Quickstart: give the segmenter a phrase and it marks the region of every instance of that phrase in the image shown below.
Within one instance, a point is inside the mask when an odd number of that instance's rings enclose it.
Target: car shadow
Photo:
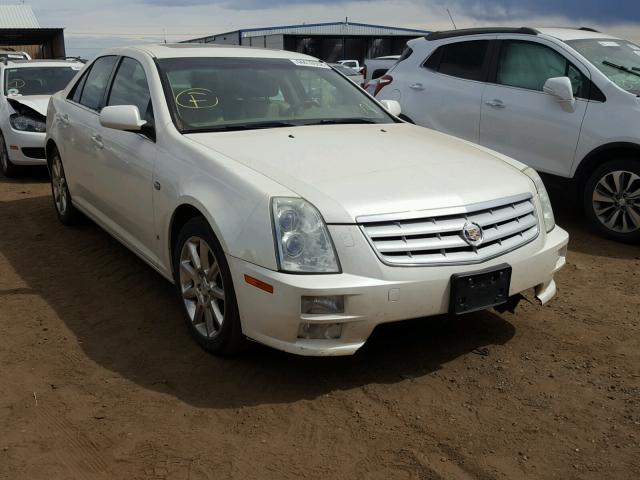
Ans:
[[[630,245],[606,239],[600,236],[589,227],[578,202],[569,180],[558,177],[545,176],[544,181],[547,186],[552,203],[557,224],[570,232],[569,250],[594,256],[624,259],[640,259],[640,247],[636,245]]]
[[[90,222],[75,228],[65,228],[57,222],[49,196],[0,202],[0,251],[24,282],[23,288],[2,292],[6,294],[28,293],[40,296],[53,309],[51,313],[39,312],[38,318],[51,323],[48,327],[51,332],[59,318],[74,335],[85,355],[101,366],[145,388],[163,392],[195,406],[231,408],[268,403],[292,402],[371,383],[393,383],[430,374],[446,363],[481,347],[506,343],[515,335],[515,327],[495,313],[483,312],[462,317],[439,317],[385,325],[378,328],[363,349],[353,357],[309,358],[294,356],[256,345],[243,354],[232,358],[219,358],[202,351],[190,337],[185,326],[173,286],[98,227]],[[36,325],[25,304],[24,318],[18,320]]]
[[[49,182],[49,177],[47,169],[45,166],[22,166],[19,173],[15,177],[9,178],[5,177],[0,171],[0,184],[4,183],[7,184],[16,184],[39,183],[44,183]]]

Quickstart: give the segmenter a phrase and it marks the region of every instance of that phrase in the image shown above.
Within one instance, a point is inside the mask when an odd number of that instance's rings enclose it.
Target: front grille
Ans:
[[[46,155],[45,154],[45,150],[44,148],[32,147],[23,147],[22,150],[23,154],[28,157],[38,159],[45,159]]]
[[[381,260],[386,264],[401,266],[434,265],[468,263],[477,263],[493,258],[520,247],[534,240],[538,234],[538,221],[532,196],[527,194],[492,202],[451,209],[444,209],[407,214],[375,215],[357,218],[358,223]],[[463,228],[468,221],[482,226],[484,240],[479,246],[472,246],[464,239]]]

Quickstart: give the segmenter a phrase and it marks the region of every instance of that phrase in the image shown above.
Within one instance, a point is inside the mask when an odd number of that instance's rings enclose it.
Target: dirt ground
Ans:
[[[172,286],[92,223],[68,230],[56,222],[46,177],[33,171],[19,181],[0,178],[0,479],[245,479],[352,478],[375,479],[638,479],[640,470],[640,247],[611,243],[589,234],[561,197],[555,197],[558,222],[572,234],[567,267],[558,275],[559,294],[546,308],[524,302],[514,314],[480,313],[458,318],[441,317],[379,327],[364,349],[352,358],[300,358],[257,346],[241,357],[225,360],[203,353],[187,335]]]

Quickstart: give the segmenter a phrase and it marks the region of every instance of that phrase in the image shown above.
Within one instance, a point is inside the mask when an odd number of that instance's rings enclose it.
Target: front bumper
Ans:
[[[14,165],[46,165],[46,160],[44,152],[45,138],[46,134],[39,132],[26,132],[14,130],[13,128],[7,128],[4,133],[9,159]]]
[[[425,317],[447,313],[449,309],[450,278],[454,273],[471,272],[506,263],[513,267],[509,296],[533,288],[541,303],[547,303],[556,293],[554,274],[564,266],[569,234],[559,227],[546,234],[542,232],[536,240],[514,251],[480,264],[467,265],[416,267],[392,267],[381,264],[357,227],[345,225],[329,226],[345,273],[329,275],[296,275],[272,271],[233,257],[229,259],[244,334],[250,338],[275,348],[300,355],[324,356],[353,354],[363,345],[376,326],[383,323]],[[301,310],[301,296],[343,295],[345,299],[344,313],[335,315],[302,315]],[[298,338],[300,323],[343,324],[341,338],[334,340],[311,340]],[[245,282],[245,274],[274,286],[273,293],[268,293]]]

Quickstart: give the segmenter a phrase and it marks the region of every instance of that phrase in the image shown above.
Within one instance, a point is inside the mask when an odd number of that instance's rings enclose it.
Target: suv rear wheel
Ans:
[[[595,170],[586,182],[583,201],[586,214],[591,226],[606,237],[618,241],[628,243],[636,243],[640,241],[640,162],[633,159],[616,159],[605,163]]]

